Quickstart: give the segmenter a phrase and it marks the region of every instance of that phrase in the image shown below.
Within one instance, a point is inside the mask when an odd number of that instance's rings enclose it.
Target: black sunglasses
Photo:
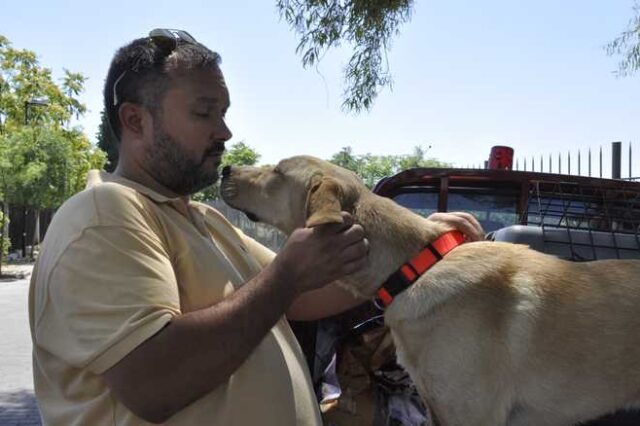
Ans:
[[[150,31],[148,37],[148,39],[166,51],[165,55],[168,55],[178,47],[179,43],[194,44],[198,44],[194,37],[187,32],[182,30],[170,29],[162,29],[158,28]],[[112,92],[113,96],[113,106],[117,106],[119,102],[117,94],[117,87],[121,80],[124,78],[128,71],[132,71],[137,72],[138,64],[137,62],[130,70],[124,70],[115,81],[113,84]]]

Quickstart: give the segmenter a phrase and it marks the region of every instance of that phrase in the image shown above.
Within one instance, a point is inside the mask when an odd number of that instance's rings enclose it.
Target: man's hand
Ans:
[[[287,277],[290,285],[295,287],[298,294],[319,288],[342,277],[354,273],[365,266],[367,258],[368,245],[363,228],[359,225],[354,225],[351,215],[346,212],[341,212],[345,223],[321,225],[311,228],[301,228],[294,231],[290,236],[287,242],[270,266],[274,267],[278,274]]]
[[[465,235],[467,241],[480,241],[485,239],[485,233],[482,226],[474,216],[465,212],[446,212],[444,213],[433,213],[426,219],[445,224],[454,228],[461,232]]]

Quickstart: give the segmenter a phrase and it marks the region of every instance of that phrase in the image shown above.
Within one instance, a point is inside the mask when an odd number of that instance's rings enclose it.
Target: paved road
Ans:
[[[2,321],[0,321],[0,426],[41,426],[40,418],[33,392],[31,356],[31,344],[27,313],[28,279],[13,281],[6,281],[0,280],[0,311],[2,315]]]

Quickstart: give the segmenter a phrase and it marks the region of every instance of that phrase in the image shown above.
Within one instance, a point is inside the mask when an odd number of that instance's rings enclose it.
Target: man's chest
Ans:
[[[206,307],[218,302],[232,293],[235,289],[253,276],[258,270],[256,262],[252,259],[240,237],[228,223],[210,218],[196,210],[190,216],[171,214],[168,222],[162,227],[166,233],[165,238],[179,290],[181,308],[184,313]]]

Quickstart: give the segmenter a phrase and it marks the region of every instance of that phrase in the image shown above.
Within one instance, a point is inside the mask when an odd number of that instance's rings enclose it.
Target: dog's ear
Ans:
[[[330,177],[317,177],[314,181],[307,195],[306,208],[306,226],[309,227],[332,223],[344,223],[341,212],[343,206],[344,194],[340,184],[334,179]]]

